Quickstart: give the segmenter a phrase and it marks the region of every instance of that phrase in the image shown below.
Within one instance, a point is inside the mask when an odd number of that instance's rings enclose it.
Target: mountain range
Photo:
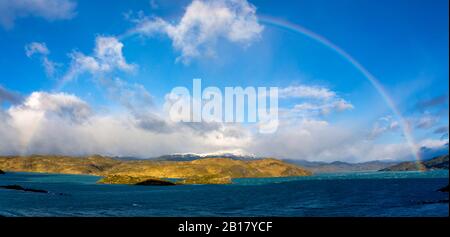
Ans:
[[[370,161],[366,162],[354,163],[339,161],[328,162],[318,161],[312,161],[293,159],[280,159],[284,162],[302,167],[314,173],[323,173],[346,172],[371,171],[387,170],[391,167],[395,167],[397,165],[405,163],[414,163],[416,162],[409,161],[401,162],[403,161],[381,160]],[[177,154],[165,155],[154,158],[150,158],[150,160],[161,161],[192,161],[204,159],[210,159],[225,158],[233,160],[248,161],[265,159],[265,158],[252,155],[248,155],[229,153],[216,153],[206,154],[185,153],[181,154]],[[442,151],[427,152],[432,155],[437,154],[442,154]],[[134,159],[132,158],[119,158],[122,159]],[[429,156],[424,156],[425,157],[431,157]]]
[[[302,167],[307,169],[314,173],[346,172],[359,171],[377,171],[389,167],[398,163],[393,161],[372,161],[360,163],[351,163],[339,161],[329,162],[311,161],[291,159],[282,159],[282,161]],[[186,153],[184,154],[177,154],[165,155],[154,158],[151,160],[162,161],[192,161],[196,160],[205,159],[226,158],[234,160],[240,160],[244,161],[249,160],[257,160],[264,159],[263,157],[259,157],[252,155],[246,155],[230,153],[212,154],[204,154]]]
[[[325,173],[344,172],[367,171],[377,171],[389,167],[398,163],[394,161],[373,161],[358,163],[353,163],[338,161],[330,162],[312,161],[300,160],[288,159],[284,159],[285,162],[301,166],[315,173]]]
[[[264,159],[251,155],[246,155],[231,153],[218,153],[204,154],[188,153],[184,153],[182,154],[175,154],[165,155],[153,158],[151,158],[151,160],[160,161],[190,161],[202,159],[227,158],[227,159],[238,160],[255,160]]]
[[[448,154],[446,155],[438,156],[431,159],[419,162],[414,162],[410,161],[406,162],[402,162],[398,164],[379,170],[382,171],[409,171],[424,170],[445,169],[449,170],[449,156]]]

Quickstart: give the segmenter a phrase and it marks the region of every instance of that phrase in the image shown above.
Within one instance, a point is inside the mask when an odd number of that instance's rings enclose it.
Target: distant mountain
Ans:
[[[145,159],[146,158],[141,158],[129,156],[114,156],[116,157],[111,157],[111,158],[119,160],[128,161],[136,161]]]
[[[367,171],[377,171],[389,167],[398,163],[399,162],[387,161],[372,161],[360,163],[349,163],[340,161],[328,162],[324,162],[312,161],[300,160],[286,159],[282,160],[288,163],[295,164],[305,168],[315,173],[321,173],[344,172]]]
[[[170,155],[165,155],[154,158],[151,160],[162,161],[191,161],[201,159],[202,157],[198,155],[192,154],[174,154]]]
[[[252,155],[245,155],[229,153],[220,153],[204,154],[187,153],[183,154],[177,154],[165,155],[154,158],[151,160],[162,161],[192,161],[202,159],[221,158],[225,158],[235,160],[254,160],[263,159]]]
[[[234,153],[228,152],[217,152],[215,153],[206,153],[202,154],[192,153],[177,153],[164,155],[156,157],[141,158],[129,156],[121,156],[111,157],[114,159],[126,161],[152,160],[155,161],[192,161],[201,159],[220,158],[225,158],[235,160],[254,160],[265,159],[262,157],[257,157],[253,155],[243,154],[238,152]]]
[[[447,154],[445,155],[439,156],[425,161],[419,162],[415,162],[411,161],[407,162],[403,162],[380,170],[381,171],[413,171],[423,169],[427,170],[440,169],[449,169],[449,155]]]

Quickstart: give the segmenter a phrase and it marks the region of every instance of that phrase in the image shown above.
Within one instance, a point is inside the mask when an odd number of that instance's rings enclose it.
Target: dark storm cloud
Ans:
[[[15,92],[7,90],[7,89],[0,85],[0,103],[5,102],[3,101],[9,102],[12,104],[17,104],[21,103],[22,99],[23,99],[21,95]]]
[[[439,134],[448,133],[449,129],[449,127],[447,126],[441,126],[443,127],[436,128],[434,131],[435,134]]]
[[[446,95],[442,95],[429,99],[420,101],[416,104],[416,108],[420,110],[423,110],[441,105],[447,102],[448,100],[448,96]]]

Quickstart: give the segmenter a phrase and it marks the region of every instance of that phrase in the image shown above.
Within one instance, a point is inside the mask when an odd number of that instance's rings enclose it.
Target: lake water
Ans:
[[[26,188],[43,189],[50,191],[50,194],[37,193],[0,189],[0,216],[303,216],[337,216],[341,217],[370,216],[449,216],[449,194],[436,191],[448,184],[448,171],[441,170],[425,172],[369,172],[326,174],[319,174],[308,177],[268,178],[235,179],[232,185],[201,185],[155,186],[108,185],[96,184],[98,176],[21,173],[8,173],[0,176],[0,185],[18,184]],[[447,199],[447,204],[441,201]]]

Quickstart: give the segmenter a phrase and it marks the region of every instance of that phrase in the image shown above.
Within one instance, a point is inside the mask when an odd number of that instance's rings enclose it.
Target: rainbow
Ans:
[[[260,16],[259,17],[260,22],[266,25],[273,26],[297,33],[299,33],[312,39],[335,52],[345,59],[359,71],[363,74],[365,78],[369,81],[387,104],[394,114],[397,119],[398,119],[402,129],[402,132],[411,151],[411,153],[414,157],[419,170],[423,170],[421,163],[421,159],[418,147],[417,146],[412,135],[412,129],[398,108],[393,100],[376,77],[372,74],[359,62],[347,52],[326,38],[304,27],[285,20],[268,16]]]
[[[258,18],[260,22],[266,25],[277,27],[283,29],[297,33],[299,33],[312,39],[326,47],[334,51],[349,62],[352,65],[365,77],[381,96],[397,118],[401,126],[403,134],[410,149],[411,153],[415,159],[419,170],[423,170],[421,163],[421,159],[418,147],[415,142],[412,133],[412,129],[398,108],[393,100],[376,77],[372,74],[358,61],[348,53],[328,39],[300,25],[281,19],[265,15],[259,15]],[[65,85],[66,81],[62,79],[56,87],[57,92]],[[128,36],[125,33],[121,38]]]

